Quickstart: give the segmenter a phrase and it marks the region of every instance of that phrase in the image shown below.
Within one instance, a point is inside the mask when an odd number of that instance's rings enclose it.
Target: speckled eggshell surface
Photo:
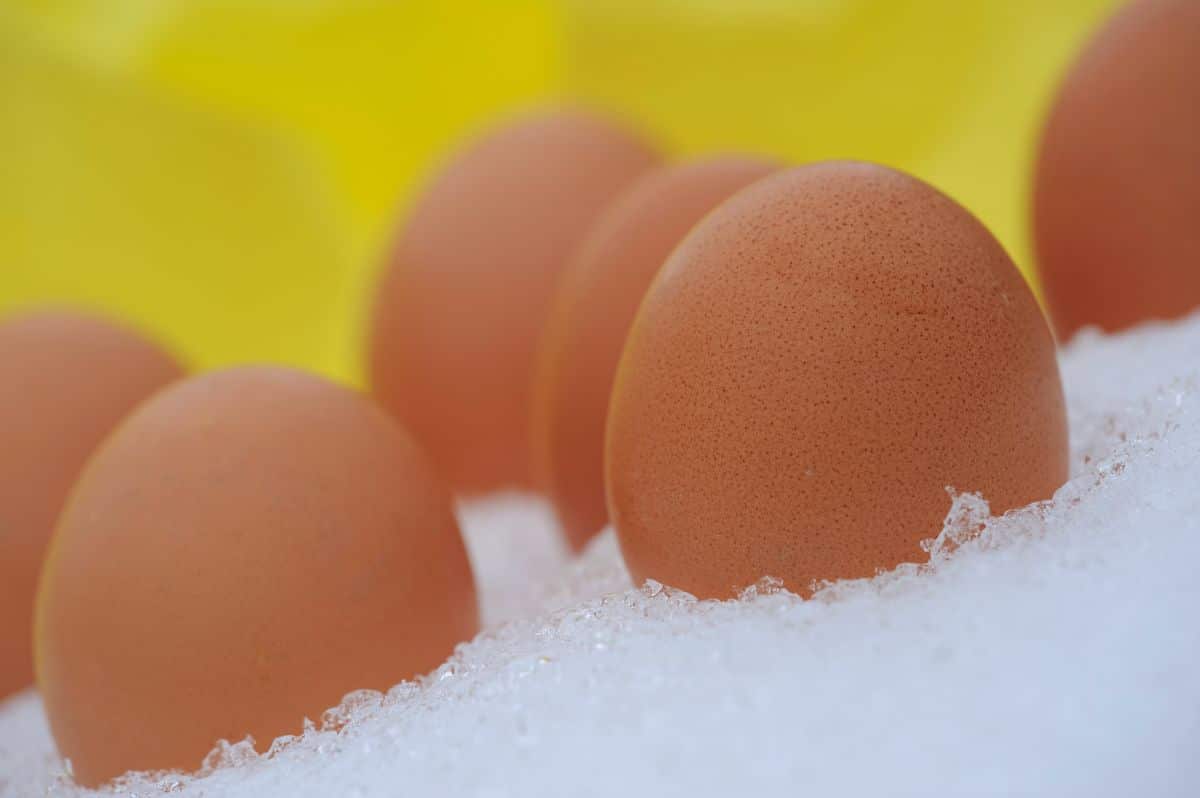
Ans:
[[[131,329],[74,310],[31,310],[0,322],[0,699],[33,683],[32,620],[35,591],[44,553],[64,500],[89,455],[130,410],[149,395],[183,374],[181,368],[170,355]]]
[[[1112,331],[1151,319],[1177,318],[1200,305],[1200,3],[1195,0],[1138,0],[1124,6],[1093,38],[1070,69],[1053,105],[1041,140],[1034,190],[1034,230],[1039,274],[1058,335],[1065,340],[1085,324]]]
[[[945,488],[982,492],[995,513],[1050,497],[1068,476],[1067,425],[1053,337],[1025,281],[992,235],[963,208],[931,187],[905,174],[870,164],[831,161],[777,173],[736,194],[692,231],[662,268],[640,309],[619,367],[608,419],[605,464],[608,502],[624,557],[636,581],[650,578],[704,597],[726,597],[766,576],[780,577],[790,589],[806,593],[815,581],[868,576],[901,563],[925,559],[919,541],[936,536],[951,502]]]
[[[673,248],[700,219],[733,193],[779,168],[776,163],[748,156],[726,155],[661,167],[638,179],[603,213],[572,260],[560,284],[541,343],[539,366],[535,383],[534,454],[536,482],[551,499],[569,540],[577,549],[608,522],[603,479],[603,443],[609,396],[625,338],[646,290]]]
[[[371,388],[383,405],[406,423],[457,492],[472,493],[531,484],[529,416],[537,345],[557,281],[582,238],[605,206],[634,179],[657,163],[660,156],[639,137],[604,119],[574,110],[528,116],[487,133],[451,160],[419,198],[401,227],[377,295],[370,338],[369,365]]]
[[[141,406],[93,456],[73,492],[54,537],[37,599],[36,674],[54,738],[81,783],[92,786],[132,769],[196,769],[218,739],[237,741],[251,734],[262,751],[279,735],[300,733],[304,717],[316,720],[351,690],[382,690],[439,665],[458,643],[476,634],[477,612],[472,574],[446,490],[405,431],[365,397],[312,376],[282,368],[246,367],[216,372],[178,383]]]

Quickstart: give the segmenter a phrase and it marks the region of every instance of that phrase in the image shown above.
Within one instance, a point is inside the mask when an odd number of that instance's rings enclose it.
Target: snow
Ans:
[[[603,534],[577,560],[568,557],[545,507],[526,496],[500,496],[461,509],[480,584],[487,630],[420,684],[401,684],[386,694],[357,693],[306,733],[258,756],[244,744],[222,746],[199,775],[128,776],[119,786],[120,795],[245,796],[489,796],[923,795],[1192,796],[1200,790],[1200,416],[1200,316],[1111,337],[1086,332],[1061,357],[1071,419],[1073,473],[1052,501],[993,518],[977,496],[959,496],[925,563],[902,567],[869,580],[835,583],[807,602],[764,583],[735,602],[701,602],[652,584],[632,589],[610,531]],[[0,705],[0,796],[80,796],[55,756],[36,695],[29,692]]]

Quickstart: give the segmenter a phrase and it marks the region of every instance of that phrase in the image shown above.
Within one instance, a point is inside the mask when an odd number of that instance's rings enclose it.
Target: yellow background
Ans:
[[[50,300],[91,305],[140,323],[197,366],[271,359],[305,366],[357,382],[364,311],[386,239],[414,188],[457,141],[497,114],[567,96],[625,116],[676,154],[745,149],[802,161],[831,157],[866,158],[911,170],[964,202],[993,229],[1028,273],[1025,220],[1028,178],[1039,122],[1061,71],[1113,0],[915,0],[450,0],[446,2],[391,0],[0,0],[0,309]]]

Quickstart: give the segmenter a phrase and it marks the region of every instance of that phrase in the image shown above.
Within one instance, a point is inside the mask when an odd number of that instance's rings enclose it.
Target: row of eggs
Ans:
[[[82,783],[98,783],[130,769],[193,768],[218,738],[271,741],[360,687],[382,688],[434,667],[478,628],[473,580],[450,498],[515,485],[545,492],[576,547],[613,519],[630,572],[705,596],[724,597],[768,574],[803,593],[819,580],[861,576],[920,557],[919,542],[935,532],[950,503],[944,488],[982,491],[997,512],[1049,497],[1067,476],[1067,433],[1053,338],[1028,287],[998,243],[967,211],[922,181],[880,166],[839,161],[792,168],[758,158],[730,155],[665,166],[652,145],[610,122],[576,111],[521,118],[483,137],[445,166],[407,217],[378,290],[368,356],[373,399],[286,368],[244,367],[183,379],[174,360],[130,330],[68,312],[31,313],[0,325],[0,525],[0,695],[28,684],[36,652],[37,677],[56,741]],[[1169,222],[1198,212],[1198,104],[1188,104],[1200,26],[1196,3],[1147,0],[1133,4],[1097,36],[1064,86],[1043,139],[1034,218],[1042,276],[1060,334],[1090,322],[1112,327],[1183,312],[1200,301],[1196,226]]]

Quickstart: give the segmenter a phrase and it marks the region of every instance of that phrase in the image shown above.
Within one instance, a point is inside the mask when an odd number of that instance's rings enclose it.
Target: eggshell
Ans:
[[[585,240],[560,283],[541,344],[538,373],[535,380],[534,445],[535,471],[538,485],[550,496],[569,540],[578,548],[607,523],[603,474],[603,443],[609,396],[625,338],[647,288],[673,248],[703,216],[736,191],[776,170],[777,164],[745,156],[722,156],[657,169],[641,177],[605,211]]]
[[[918,543],[937,534],[951,502],[946,487],[983,493],[995,513],[1049,497],[1068,475],[1067,426],[1053,338],[1025,281],[992,235],[963,208],[931,187],[907,175],[871,164],[832,162],[794,169],[762,180],[725,202],[686,237],[658,274],[638,313],[621,360],[610,406],[606,448],[607,500],[626,562],[637,581],[650,578],[704,597],[725,597],[765,576],[779,577],[791,590],[806,592],[815,581],[865,576],[924,556]]]
[[[284,368],[244,367],[193,378],[159,394],[133,414],[93,457],[75,488],[55,534],[37,601],[36,671],[54,738],[81,783],[94,786],[129,769],[196,768],[217,740],[253,736],[260,751],[279,735],[301,732],[303,718],[317,719],[351,690],[383,689],[435,667],[477,628],[477,610],[472,575],[446,491],[411,438],[368,399],[323,380]]]
[[[369,353],[370,382],[381,403],[405,422],[455,489],[467,493],[531,484],[529,414],[536,348],[557,280],[580,241],[603,208],[636,177],[657,163],[658,156],[642,139],[606,121],[578,112],[554,112],[524,118],[491,132],[454,158],[425,191],[400,231],[376,299]]]
[[[180,367],[169,355],[130,329],[91,316],[65,310],[42,310],[21,314],[0,323],[0,698],[33,684],[32,617],[36,584],[44,553],[63,502],[89,454],[128,411],[140,401],[181,374]]]
[[[1040,277],[1057,332],[1064,339],[1086,324],[1113,331],[1148,319],[1177,317],[1200,305],[1200,108],[1200,3],[1193,0],[1140,0],[1126,5],[1094,36],[1070,70],[1058,94],[1042,136],[1034,186],[1034,229]]]

